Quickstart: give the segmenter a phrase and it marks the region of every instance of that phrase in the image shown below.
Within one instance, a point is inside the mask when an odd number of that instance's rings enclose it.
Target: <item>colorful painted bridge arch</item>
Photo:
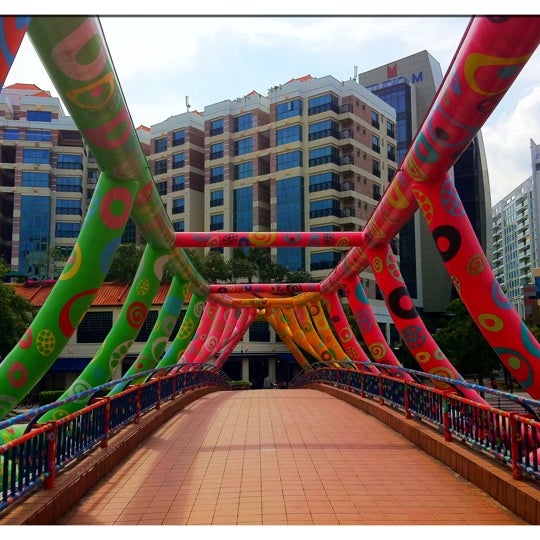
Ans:
[[[362,231],[342,233],[289,232],[175,233],[159,195],[133,125],[97,17],[3,17],[0,29],[3,44],[0,71],[2,85],[26,31],[60,96],[95,157],[101,172],[90,207],[71,255],[50,296],[16,346],[0,364],[0,420],[10,413],[45,375],[68,342],[104,280],[128,219],[132,218],[146,240],[146,248],[120,317],[86,369],[82,371],[63,397],[109,382],[116,367],[129,349],[147,315],[167,262],[175,275],[159,317],[146,345],[126,375],[181,363],[213,363],[220,368],[254,320],[263,316],[273,327],[304,370],[312,369],[306,354],[343,369],[378,371],[372,362],[392,368],[400,365],[379,329],[358,275],[363,269],[371,268],[399,334],[421,367],[429,373],[457,380],[462,378],[428,332],[410,297],[389,243],[419,209],[426,222],[457,291],[481,331],[512,375],[533,398],[540,398],[540,346],[505,297],[476,238],[448,171],[489,117],[540,42],[540,17],[473,17],[429,112],[394,178]],[[195,270],[184,248],[195,246],[241,246],[261,247],[318,245],[347,247],[347,255],[321,283],[209,285]],[[365,351],[356,339],[344,315],[339,292],[344,293],[366,345]],[[87,404],[75,400],[46,414],[41,421],[62,417]],[[170,336],[185,300],[190,302],[177,335]],[[483,400],[473,389],[463,389],[464,396],[479,401]],[[110,392],[119,392],[125,385],[120,384]]]

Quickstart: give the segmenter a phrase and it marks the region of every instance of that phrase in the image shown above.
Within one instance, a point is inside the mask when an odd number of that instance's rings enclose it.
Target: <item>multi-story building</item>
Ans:
[[[508,298],[522,318],[527,318],[524,286],[536,282],[536,274],[534,270],[540,268],[540,232],[539,227],[540,217],[540,148],[531,138],[530,142],[532,175],[492,207],[493,235],[493,265],[495,276],[505,291]]]
[[[358,82],[388,103],[396,110],[397,163],[401,163],[443,80],[443,74],[439,63],[425,50],[410,56],[396,60],[358,75]],[[443,312],[451,300],[457,296],[439,253],[420,212],[416,212],[413,218],[399,233],[400,270],[417,309],[427,316]],[[487,166],[482,139],[480,132],[462,154],[450,172],[453,176],[457,190],[479,241],[488,258],[491,259],[492,250],[491,231],[491,204]]]
[[[396,118],[394,109],[354,80],[342,82],[331,76],[315,78],[308,75],[269,89],[267,97],[254,91],[242,98],[206,105],[203,114],[193,111],[179,114],[149,128],[137,128],[141,144],[148,155],[154,180],[176,231],[220,230],[243,231],[360,231],[370,216],[397,168]],[[59,245],[71,251],[86,212],[99,171],[72,120],[64,114],[59,100],[31,85],[15,85],[1,92],[0,140],[3,168],[0,192],[2,199],[2,255],[14,270],[33,278],[56,277],[43,275],[41,262],[48,248]],[[279,379],[295,373],[286,363],[292,359],[266,322],[257,321],[236,351],[239,367],[231,366],[233,377],[261,378],[269,372]],[[311,247],[272,249],[272,259],[292,270],[303,270],[319,280],[325,277],[344,255],[341,250]],[[391,319],[378,293],[370,269],[362,273],[364,287],[381,325],[386,325],[389,337]],[[128,223],[122,240],[139,240],[133,223]]]
[[[159,193],[176,231],[200,231],[204,230],[205,139],[204,134],[204,121],[202,115],[196,111],[188,112],[171,117],[160,123],[150,127],[150,158],[153,177]]]
[[[207,143],[205,182],[205,206],[209,211],[204,225],[208,230],[293,231],[335,231],[360,230],[368,219],[396,169],[395,115],[394,110],[354,81],[341,82],[331,76],[315,78],[308,75],[269,89],[268,97],[253,92],[242,98],[224,101],[205,107],[204,114]],[[343,256],[341,251],[316,248],[278,248],[271,251],[274,260],[294,271],[305,271],[317,279],[324,278]],[[375,287],[373,279],[365,283],[368,296],[375,299]]]
[[[11,268],[12,272],[36,279],[57,277],[60,269],[48,267],[47,254],[54,245],[69,254],[79,233],[83,217],[98,177],[98,169],[71,118],[65,115],[59,99],[33,85],[25,84],[16,84],[3,89],[0,95],[0,198],[1,204],[0,255]]]
[[[11,275],[20,275],[32,279],[54,279],[58,276],[77,239],[99,176],[99,168],[71,117],[65,115],[60,100],[32,84],[15,84],[1,89],[0,98],[0,255],[11,268]],[[125,239],[134,238],[134,227],[132,223],[126,228]],[[145,130],[141,127],[138,131],[144,151]],[[58,248],[56,255],[51,255],[51,248]]]
[[[204,108],[204,201],[195,207],[196,198],[191,194],[192,205],[185,204],[187,213],[196,213],[185,226],[185,230],[266,231],[357,231],[365,225],[396,169],[395,113],[392,108],[354,81],[341,82],[331,76],[315,78],[308,75],[269,89],[267,97],[254,91],[243,97],[211,104]],[[257,321],[241,344],[238,354],[226,364],[233,377],[238,376],[240,368],[235,369],[235,362],[249,362],[249,374],[256,380],[273,371],[280,377],[278,360],[292,360],[265,321]],[[305,271],[317,280],[324,278],[344,255],[342,249],[306,248],[277,248],[271,250],[272,260],[294,271]],[[362,274],[366,294],[373,300],[377,318],[390,334],[390,318],[382,300],[378,299],[374,277],[369,270]],[[163,131],[152,125],[153,150],[160,138],[174,139],[174,129],[185,129],[186,115],[179,115],[177,123]],[[150,158],[154,168],[164,157],[152,153]],[[222,250],[226,257],[231,255],[230,248]],[[186,190],[177,197],[188,196]]]

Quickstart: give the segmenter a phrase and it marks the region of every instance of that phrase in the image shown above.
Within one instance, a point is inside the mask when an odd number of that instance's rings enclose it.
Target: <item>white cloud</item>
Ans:
[[[189,96],[192,109],[202,111],[206,105],[242,96],[254,89],[264,95],[269,87],[309,73],[316,77],[328,75],[345,80],[351,77],[355,66],[362,72],[426,48],[440,63],[444,74],[456,50],[469,21],[468,17],[144,17],[106,17],[100,20],[122,88],[135,125],[144,124],[149,126],[185,111],[185,95]],[[540,72],[540,52],[536,52],[482,130],[486,149],[493,204],[530,176],[529,139],[540,142],[540,95],[538,76]],[[26,36],[5,84],[33,83],[56,94],[48,76],[29,40]]]
[[[503,197],[528,178],[531,174],[530,149],[530,139],[536,140],[537,145],[540,140],[540,86],[533,88],[529,87],[522,91],[514,109],[502,113],[482,129],[490,179],[490,185],[492,197],[492,204],[499,202]]]

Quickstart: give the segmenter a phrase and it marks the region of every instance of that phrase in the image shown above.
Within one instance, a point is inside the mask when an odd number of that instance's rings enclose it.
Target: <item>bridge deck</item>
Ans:
[[[90,492],[62,519],[61,524],[75,525],[116,524],[182,525],[186,524],[213,525],[248,524],[293,525],[369,525],[527,524],[522,519],[387,426],[347,403],[317,390],[276,389],[211,393],[187,406],[181,413],[159,429]]]

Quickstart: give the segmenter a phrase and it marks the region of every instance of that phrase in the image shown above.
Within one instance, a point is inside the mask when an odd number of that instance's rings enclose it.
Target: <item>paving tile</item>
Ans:
[[[151,436],[86,496],[62,519],[61,524],[236,525],[377,525],[524,524],[522,520],[451,470],[382,423],[345,402],[311,389],[283,390],[212,393],[189,405]]]

